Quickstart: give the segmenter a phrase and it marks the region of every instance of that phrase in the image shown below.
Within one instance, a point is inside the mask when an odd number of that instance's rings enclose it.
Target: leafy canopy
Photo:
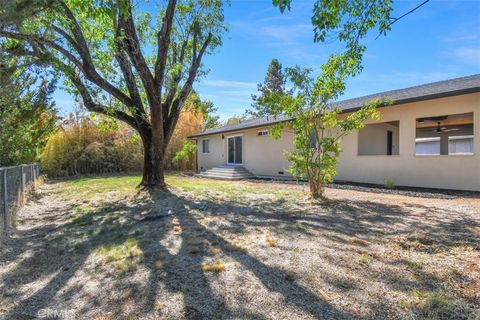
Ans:
[[[318,77],[312,77],[312,69],[305,69],[298,66],[286,69],[286,75],[292,90],[289,94],[274,91],[264,100],[274,116],[282,114],[293,119],[289,124],[295,133],[294,143],[295,149],[286,155],[291,163],[290,171],[296,178],[308,178],[312,198],[322,198],[325,184],[332,182],[336,174],[337,160],[341,151],[340,144],[341,139],[351,132],[362,128],[366,120],[380,118],[376,107],[389,102],[379,100],[371,101],[365,105],[361,109],[346,116],[333,103],[343,94],[346,88],[346,79],[354,76],[361,72],[363,55],[366,49],[362,41],[372,29],[384,34],[390,29],[390,14],[392,9],[390,0],[362,0],[346,1],[318,0],[314,3],[312,21],[315,42],[321,42],[333,38],[345,45],[342,53],[332,54],[322,66]],[[282,12],[291,6],[291,0],[274,0],[274,5],[278,6]],[[283,123],[273,127],[269,133],[278,138],[284,128]]]
[[[272,112],[268,103],[265,102],[268,96],[274,93],[286,93],[285,85],[287,81],[283,72],[283,67],[277,59],[272,59],[268,67],[264,82],[257,85],[258,90],[260,93],[259,97],[256,95],[252,95],[252,108],[246,111],[247,115],[250,115],[254,117],[263,117],[271,114]]]
[[[36,161],[50,134],[54,132],[57,119],[55,104],[51,99],[51,95],[55,87],[55,82],[45,80],[39,75],[25,69],[16,67],[16,60],[9,61],[3,58],[0,62],[0,144],[1,148],[0,159],[0,166],[15,165]]]

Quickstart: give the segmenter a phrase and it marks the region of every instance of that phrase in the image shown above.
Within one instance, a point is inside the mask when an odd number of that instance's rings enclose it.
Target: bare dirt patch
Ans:
[[[301,185],[266,182],[222,182],[191,177],[171,176],[171,193],[146,194],[135,190],[136,178],[118,177],[46,184],[19,214],[17,233],[0,248],[0,317],[7,319],[28,319],[55,312],[57,317],[83,319],[351,319],[361,318],[384,319],[474,319],[479,316],[480,242],[480,198],[474,195],[437,198],[331,188],[327,189],[327,201],[315,205],[306,198]]]

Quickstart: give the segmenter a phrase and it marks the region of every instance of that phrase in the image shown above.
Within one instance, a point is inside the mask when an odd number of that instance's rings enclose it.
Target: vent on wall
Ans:
[[[278,174],[283,175],[285,173],[283,171],[279,171]]]

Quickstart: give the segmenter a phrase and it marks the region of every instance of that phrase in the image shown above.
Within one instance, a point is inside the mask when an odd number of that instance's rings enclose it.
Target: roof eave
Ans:
[[[480,92],[480,87],[472,87],[474,88],[469,88],[450,91],[432,94],[409,98],[396,100],[392,104],[382,105],[378,107],[387,107],[404,104],[423,101],[436,99],[467,94],[475,93]],[[291,119],[281,120],[282,121],[260,124],[254,125],[241,128],[229,129],[222,131],[211,133],[199,133],[187,137],[193,139],[194,139],[199,137],[213,135],[221,134],[238,131],[256,128],[268,126],[274,124],[291,121]],[[341,113],[346,113],[358,111],[362,106],[358,107],[343,109]],[[385,97],[388,98],[388,96]]]

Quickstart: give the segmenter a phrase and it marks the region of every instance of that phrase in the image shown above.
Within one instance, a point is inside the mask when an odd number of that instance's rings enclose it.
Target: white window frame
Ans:
[[[415,138],[415,155],[418,156],[439,156],[440,154],[440,147],[441,149],[440,142],[440,137],[431,137],[427,138]],[[418,154],[416,150],[417,143],[428,142],[437,142],[438,140],[439,146],[439,153],[425,154]]]
[[[209,154],[210,152],[210,139],[202,139],[202,154]],[[206,144],[206,149],[205,147]]]
[[[449,136],[448,140],[449,144],[448,149],[448,155],[474,155],[475,151],[474,149],[475,145],[475,139],[474,135],[465,135],[461,136]],[[464,139],[472,139],[473,141],[473,148],[472,152],[456,153],[450,153],[450,141],[453,140],[462,140]]]

